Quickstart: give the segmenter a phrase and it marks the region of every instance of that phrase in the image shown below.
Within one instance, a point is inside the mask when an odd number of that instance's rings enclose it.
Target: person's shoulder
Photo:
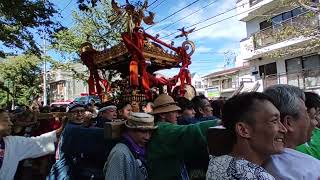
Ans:
[[[121,156],[128,156],[130,152],[130,149],[127,147],[128,146],[122,143],[117,143],[112,149],[110,153],[111,154]]]
[[[317,159],[309,155],[298,151],[293,149],[285,148],[283,152],[281,154],[273,155],[271,157],[274,165],[275,164],[288,163],[290,162],[296,164],[304,164],[305,166],[305,162],[309,162],[307,163],[313,166],[314,164],[318,164],[320,169],[320,161]]]
[[[214,156],[210,155],[209,157],[210,159],[209,163],[209,167],[212,166],[216,166],[227,167],[234,158],[232,156],[226,155],[218,156]]]

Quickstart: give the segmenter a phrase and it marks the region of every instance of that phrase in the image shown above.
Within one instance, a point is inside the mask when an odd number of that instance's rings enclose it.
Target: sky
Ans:
[[[195,52],[192,56],[192,64],[188,67],[191,73],[196,72],[201,75],[205,75],[217,71],[224,69],[225,59],[233,56],[239,54],[239,44],[240,40],[246,37],[246,32],[245,23],[238,21],[236,17],[226,20],[222,20],[236,14],[236,8],[234,10],[219,16],[213,18],[205,22],[189,28],[190,29],[196,27],[196,30],[213,23],[213,25],[190,34],[188,39],[195,43],[196,48]],[[146,30],[150,35],[160,34],[160,39],[170,42],[179,32],[168,37],[165,36],[174,32],[183,27],[187,27],[233,8],[236,6],[236,0],[200,0],[196,2],[194,0],[157,0],[154,4],[149,7],[148,10],[156,13],[155,22],[158,22],[191,3],[195,2],[195,3],[162,22],[156,24]],[[77,4],[77,0],[50,0],[61,13],[61,17],[55,17],[55,19],[61,22],[64,26],[69,27],[73,25],[72,15],[71,14],[73,10],[78,10]],[[47,52],[49,56],[53,57],[55,59],[62,60],[61,55],[51,50]],[[165,70],[160,72],[170,77],[171,76],[176,74],[178,70]],[[174,39],[175,46],[179,46],[184,41],[184,37],[179,39]],[[119,4],[124,4],[124,0],[118,0]],[[37,37],[38,43],[42,43],[39,37]],[[150,5],[155,0],[149,0]],[[198,11],[190,16],[187,16],[196,11]],[[175,21],[180,20],[179,23]],[[164,28],[169,25],[169,27]],[[226,57],[226,52],[228,52]]]

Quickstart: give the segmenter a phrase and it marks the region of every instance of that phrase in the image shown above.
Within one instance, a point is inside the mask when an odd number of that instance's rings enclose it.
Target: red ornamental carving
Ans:
[[[110,88],[108,82],[100,78],[98,71],[102,66],[107,67],[109,64],[104,61],[109,58],[116,62],[116,58],[127,52],[129,56],[129,74],[128,72],[131,90],[143,89],[147,99],[151,99],[151,87],[157,87],[166,85],[169,93],[171,92],[173,86],[175,86],[180,79],[180,95],[184,96],[185,90],[185,84],[191,85],[191,76],[188,68],[191,63],[191,56],[194,51],[194,44],[190,41],[187,40],[187,34],[182,36],[186,36],[186,41],[179,47],[175,47],[162,41],[159,39],[145,32],[141,26],[140,28],[141,21],[141,17],[145,18],[140,8],[138,15],[134,13],[131,4],[127,4],[125,7],[129,7],[132,19],[140,23],[132,23],[136,26],[132,29],[128,28],[128,32],[124,32],[121,36],[126,49],[122,49],[121,44],[114,47],[107,52],[98,52],[92,49],[92,44],[86,43],[82,46],[81,53],[81,58],[90,71],[90,76],[88,81],[90,94],[95,94],[102,95],[103,91],[100,82],[104,87],[107,92]],[[162,77],[158,78],[146,70],[148,65],[146,61],[145,53],[151,54],[145,44],[152,42],[160,47],[157,51],[172,60],[169,63],[181,64],[179,73],[174,77],[167,79]],[[176,56],[164,52],[160,45],[161,45],[175,52]],[[114,4],[113,5],[120,14],[124,10]],[[191,46],[191,53],[187,52]],[[147,5],[145,2],[143,7]],[[166,67],[166,63],[162,66]],[[161,58],[161,55],[156,56]],[[147,18],[154,18],[152,16]]]

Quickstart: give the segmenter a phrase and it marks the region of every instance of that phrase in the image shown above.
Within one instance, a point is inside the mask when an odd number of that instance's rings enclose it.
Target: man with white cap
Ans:
[[[153,135],[147,147],[148,154],[147,158],[148,166],[150,170],[149,173],[150,179],[154,180],[189,179],[184,163],[187,160],[192,160],[200,158],[202,154],[207,154],[207,131],[209,127],[216,126],[219,122],[216,120],[210,120],[189,125],[177,125],[177,116],[180,109],[169,95],[161,94],[154,100],[154,109],[153,113],[156,117],[156,124],[158,128]]]
[[[97,124],[96,123],[95,127],[98,127],[103,128],[104,127],[104,123],[106,122],[110,122],[114,121],[117,117],[117,107],[114,105],[108,105],[106,106],[101,108],[98,113]]]
[[[145,113],[130,113],[129,120],[125,122],[126,128],[121,141],[112,149],[110,153],[104,169],[105,175],[105,180],[119,180],[117,179],[126,180],[145,180],[149,179],[146,165],[145,156],[145,147],[147,143],[150,139],[153,131],[158,128],[154,123],[154,118],[152,115]]]

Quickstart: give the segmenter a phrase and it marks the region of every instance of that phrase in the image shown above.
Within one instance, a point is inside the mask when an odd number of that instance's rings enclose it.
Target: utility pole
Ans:
[[[47,106],[47,71],[46,73],[47,69],[46,64],[47,64],[46,59],[46,38],[45,29],[43,32],[43,58],[44,62],[43,67],[43,104],[44,102],[43,106]]]
[[[47,106],[47,73],[47,69],[46,64],[47,66],[46,57],[46,36],[45,27],[43,30],[43,58],[44,62],[43,67],[43,104],[44,102],[43,106]],[[46,2],[46,0],[43,0],[44,5]]]

